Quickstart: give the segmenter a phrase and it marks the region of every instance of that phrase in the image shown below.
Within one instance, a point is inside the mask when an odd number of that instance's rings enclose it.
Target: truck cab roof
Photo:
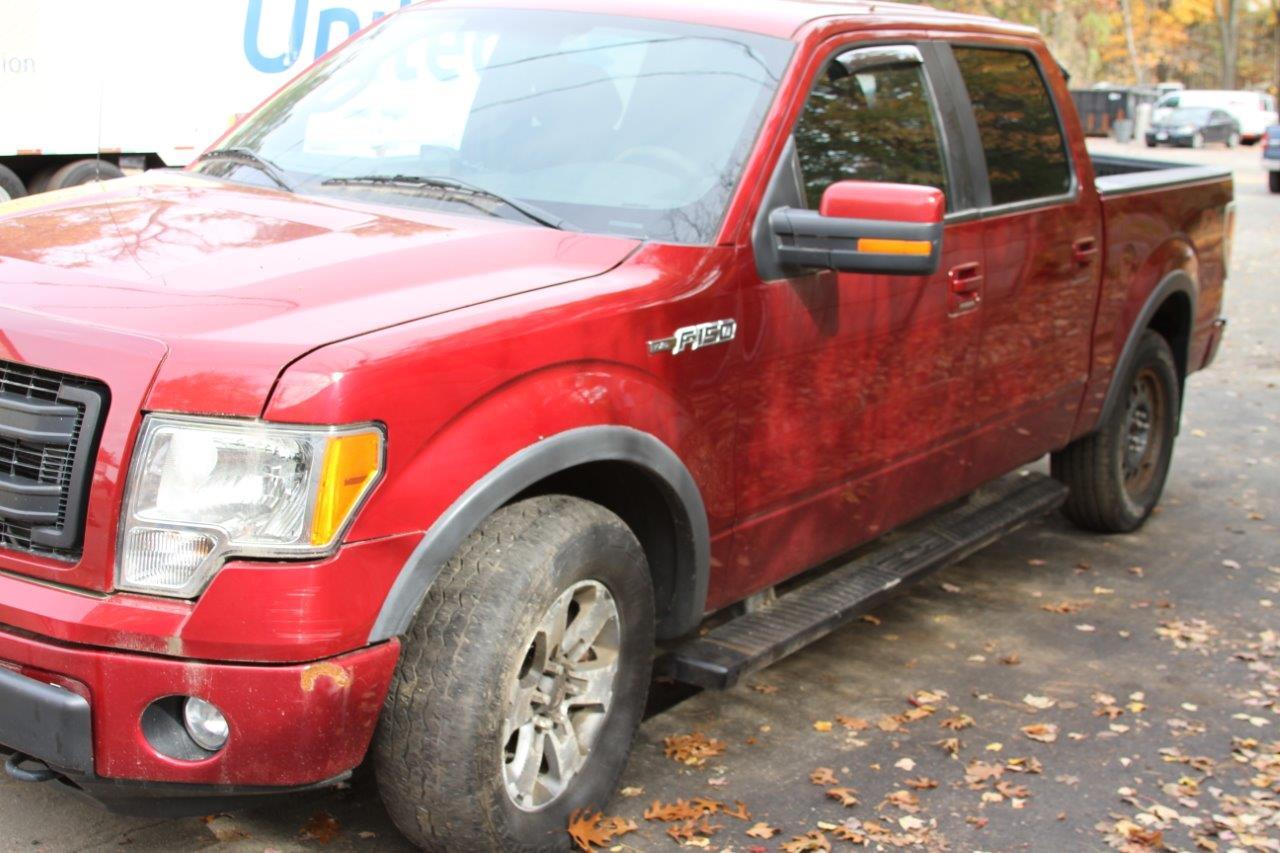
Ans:
[[[921,4],[848,0],[761,0],[747,4],[730,3],[723,0],[690,3],[677,0],[617,0],[608,5],[608,14],[673,21],[747,31],[777,38],[799,40],[811,26],[823,21],[840,18],[863,18],[868,25],[908,21],[916,25],[967,29],[1021,35],[1035,35],[1034,29],[1007,23],[991,17],[938,10]],[[553,10],[600,13],[602,8],[591,0],[500,0],[496,3],[485,0],[427,0],[414,8],[474,7]]]

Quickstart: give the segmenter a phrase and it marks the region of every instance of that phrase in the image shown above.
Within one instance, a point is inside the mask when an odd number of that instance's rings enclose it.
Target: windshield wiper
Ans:
[[[283,176],[279,168],[271,161],[249,149],[233,147],[213,150],[206,152],[196,159],[198,163],[218,159],[231,160],[249,164],[264,174],[281,188],[289,192],[294,192],[293,188]]]
[[[572,223],[550,212],[527,202],[516,200],[491,190],[451,177],[437,177],[402,175],[368,175],[359,177],[334,178],[323,181],[321,186],[357,186],[426,189],[440,189],[468,196],[479,196],[493,200],[513,209],[528,219],[541,225],[558,230],[574,229]],[[492,215],[501,216],[496,211],[471,203],[472,207]]]

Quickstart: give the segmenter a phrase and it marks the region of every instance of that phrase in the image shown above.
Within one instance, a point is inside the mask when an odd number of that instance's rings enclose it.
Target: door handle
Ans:
[[[953,316],[975,310],[982,302],[982,287],[984,279],[981,264],[975,262],[960,265],[951,269],[947,274],[950,288],[949,301],[949,314]]]
[[[1098,247],[1096,238],[1084,238],[1073,243],[1073,259],[1078,266],[1086,266],[1090,265],[1098,254]]]

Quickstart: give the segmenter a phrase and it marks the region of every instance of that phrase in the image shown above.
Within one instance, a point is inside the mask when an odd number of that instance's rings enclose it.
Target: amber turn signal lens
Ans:
[[[342,529],[354,509],[380,474],[382,459],[382,435],[378,432],[366,432],[353,435],[337,436],[330,439],[325,453],[311,532],[311,544],[318,546],[329,545]]]
[[[920,241],[885,239],[862,238],[858,240],[857,250],[864,253],[918,256],[929,256],[932,252],[932,244],[928,241]]]

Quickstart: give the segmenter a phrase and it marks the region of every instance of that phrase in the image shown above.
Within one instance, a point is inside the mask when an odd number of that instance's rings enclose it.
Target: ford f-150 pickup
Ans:
[[[1219,344],[1233,214],[1231,177],[1214,169],[1089,156],[1061,69],[1031,29],[892,3],[771,2],[741,6],[660,0],[539,0],[439,0],[392,13],[306,70],[181,172],[159,172],[12,201],[0,209],[0,739],[11,778],[57,785],[124,811],[205,811],[336,783],[369,758],[392,818],[414,843],[444,851],[558,849],[573,810],[606,803],[624,765],[654,670],[701,687],[722,687],[821,636],[902,586],[1056,507],[1085,530],[1132,532],[1153,512],[1168,474],[1186,377],[1210,363]],[[1049,453],[1051,477],[1024,469]]]

